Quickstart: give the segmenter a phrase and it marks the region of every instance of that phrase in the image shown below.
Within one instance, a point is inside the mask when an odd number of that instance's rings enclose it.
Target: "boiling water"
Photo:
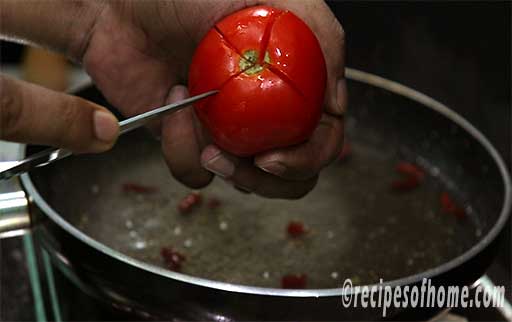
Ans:
[[[399,177],[394,168],[399,159],[396,154],[386,154],[363,141],[354,141],[352,157],[343,162],[336,162],[323,172],[316,188],[303,199],[291,201],[266,199],[250,194],[243,194],[218,178],[201,192],[203,203],[189,214],[183,215],[176,210],[179,201],[191,191],[174,181],[168,173],[157,147],[142,145],[128,157],[116,149],[108,159],[96,162],[94,158],[74,161],[77,170],[110,173],[109,178],[91,176],[75,193],[90,200],[86,205],[80,205],[76,217],[67,218],[91,237],[121,252],[140,260],[164,267],[160,253],[161,247],[172,247],[186,256],[181,273],[225,282],[264,287],[281,287],[281,276],[289,274],[307,274],[307,288],[339,288],[345,278],[351,278],[355,284],[373,283],[380,279],[389,280],[425,271],[461,254],[475,242],[479,233],[471,222],[471,207],[458,200],[467,209],[469,217],[461,219],[441,211],[439,197],[444,188],[437,169],[430,169],[423,183],[413,191],[399,193],[391,189],[391,182]],[[121,186],[126,181],[157,187],[160,191],[147,195],[123,192]],[[299,238],[290,238],[285,229],[290,220],[300,220],[308,229],[307,234]],[[222,204],[213,210],[206,205],[211,198],[218,198]],[[60,180],[69,180],[72,167],[65,177],[53,179],[55,185]]]

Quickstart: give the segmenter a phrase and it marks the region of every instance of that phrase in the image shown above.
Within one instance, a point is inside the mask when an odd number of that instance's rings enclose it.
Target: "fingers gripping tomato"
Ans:
[[[291,12],[264,6],[258,6],[245,9],[230,15],[218,23],[208,32],[199,45],[194,55],[189,72],[189,89],[191,96],[211,90],[218,89],[219,93],[195,104],[196,113],[213,138],[214,142],[222,148],[238,156],[248,156],[271,149],[301,143],[309,137],[317,125],[321,115],[326,83],[326,69],[324,57],[318,41],[313,33],[305,23]]]

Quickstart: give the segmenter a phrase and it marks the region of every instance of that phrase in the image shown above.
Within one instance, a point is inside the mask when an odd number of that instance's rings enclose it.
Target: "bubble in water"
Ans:
[[[136,238],[138,234],[137,233],[137,232],[133,230],[129,232],[129,236],[133,238]]]
[[[334,232],[329,230],[327,233],[327,238],[330,239],[334,238]]]
[[[268,279],[270,276],[269,272],[268,271],[264,271],[262,275],[264,279]]]
[[[219,229],[223,231],[224,231],[228,229],[228,223],[224,221],[223,221],[219,223]]]
[[[432,167],[431,171],[431,175],[435,177],[437,177],[440,173],[440,171],[438,167]]]
[[[338,279],[339,275],[338,272],[332,272],[331,274],[331,278],[334,279]]]
[[[146,248],[146,242],[142,240],[138,240],[140,241],[136,241],[134,245],[136,249],[142,249]]]
[[[174,235],[180,235],[182,230],[181,231],[181,227],[180,226],[176,226],[173,231]]]
[[[130,229],[133,228],[133,222],[129,219],[125,221],[125,224],[126,228]]]
[[[412,259],[408,259],[407,261],[407,265],[410,266],[412,266],[414,264],[414,260]]]
[[[193,241],[190,239],[186,239],[184,242],[184,247],[188,248],[192,247]]]

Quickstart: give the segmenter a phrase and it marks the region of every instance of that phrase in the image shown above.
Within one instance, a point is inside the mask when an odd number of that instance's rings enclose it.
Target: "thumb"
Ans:
[[[119,126],[116,118],[106,109],[93,103],[77,97],[57,92],[32,84],[6,77],[0,75],[0,139],[19,142],[47,145],[69,149],[76,153],[100,152],[110,149],[115,142],[119,133]]]

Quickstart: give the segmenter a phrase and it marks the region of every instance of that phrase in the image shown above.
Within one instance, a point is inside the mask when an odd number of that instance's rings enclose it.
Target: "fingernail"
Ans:
[[[202,164],[204,167],[211,172],[223,178],[229,177],[233,175],[235,170],[235,165],[228,159],[220,151]]]
[[[258,165],[259,168],[268,173],[280,176],[280,175],[284,174],[286,170],[286,166],[278,162],[270,162],[262,165]]]
[[[102,141],[106,142],[110,142],[114,140],[118,135],[119,127],[118,123],[116,119],[112,114],[102,111],[95,111],[93,115],[94,131],[96,138]]]
[[[168,104],[176,102],[185,99],[188,95],[188,91],[186,87],[181,85],[177,85],[172,87],[167,97],[166,102]]]

